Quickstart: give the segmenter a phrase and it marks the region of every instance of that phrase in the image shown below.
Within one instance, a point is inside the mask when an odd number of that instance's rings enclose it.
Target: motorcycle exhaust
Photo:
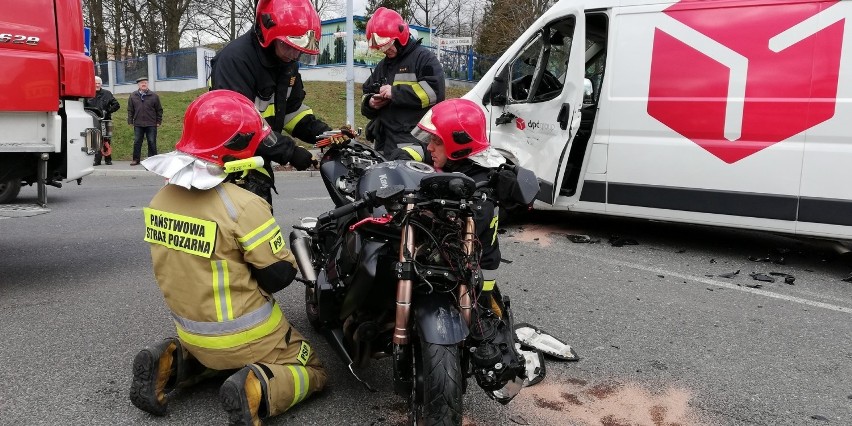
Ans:
[[[316,273],[313,267],[310,248],[310,238],[304,231],[298,230],[292,230],[289,236],[290,246],[302,275],[305,280],[316,283],[317,278]]]

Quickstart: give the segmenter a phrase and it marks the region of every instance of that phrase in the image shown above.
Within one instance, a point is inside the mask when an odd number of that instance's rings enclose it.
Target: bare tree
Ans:
[[[481,30],[476,45],[477,52],[492,55],[499,55],[526,30],[529,26],[534,21],[556,1],[550,0],[491,0],[487,6]]]

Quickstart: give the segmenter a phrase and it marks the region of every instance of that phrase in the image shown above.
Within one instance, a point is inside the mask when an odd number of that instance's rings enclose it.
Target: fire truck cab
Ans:
[[[80,1],[29,0],[5,4],[0,22],[0,203],[7,203],[15,199],[22,184],[36,184],[38,188],[38,202],[42,207],[46,206],[46,185],[61,187],[61,181],[77,180],[92,172],[93,156],[100,144],[97,113],[84,111],[84,99],[93,96],[95,91],[93,62],[84,52],[82,7]]]

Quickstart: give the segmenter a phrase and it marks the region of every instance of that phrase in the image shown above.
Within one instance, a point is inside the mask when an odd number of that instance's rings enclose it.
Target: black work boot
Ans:
[[[162,416],[166,414],[168,401],[165,395],[173,389],[177,367],[177,362],[176,358],[180,356],[181,346],[176,338],[168,338],[153,347],[147,347],[140,351],[134,359],[133,368],[133,378],[130,391],[130,401],[137,407],[153,415]]]
[[[111,156],[107,156],[104,158],[106,166],[107,165],[112,165],[112,160]]]
[[[229,377],[222,385],[220,389],[220,399],[223,407],[228,414],[229,425],[236,426],[257,426],[262,425],[260,418],[261,405],[263,400],[263,387],[261,381],[250,367],[245,367]]]

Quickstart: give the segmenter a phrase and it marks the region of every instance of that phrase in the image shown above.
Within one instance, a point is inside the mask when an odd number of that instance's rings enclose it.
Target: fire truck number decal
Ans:
[[[729,2],[724,8],[695,7],[696,3],[682,1],[666,9],[666,19],[655,28],[647,111],[649,115],[725,162],[731,164],[800,133],[833,117],[835,113],[841,53],[845,20],[837,1],[756,6],[750,1]]]
[[[0,43],[25,44],[34,46],[38,44],[40,40],[39,37],[30,36],[22,35],[17,35],[6,33],[0,33]]]

